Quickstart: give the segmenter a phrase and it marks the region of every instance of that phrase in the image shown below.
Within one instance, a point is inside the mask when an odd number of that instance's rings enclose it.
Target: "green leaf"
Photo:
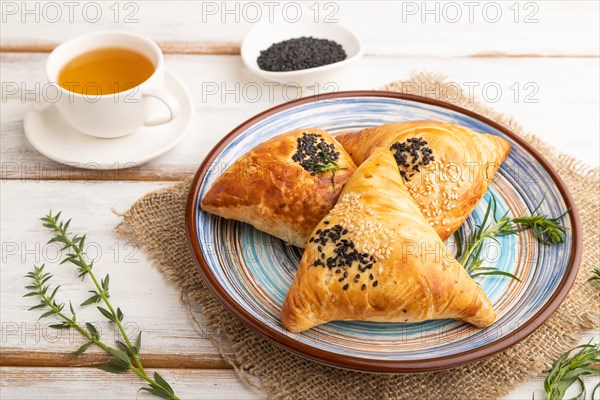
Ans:
[[[108,347],[107,351],[108,351],[110,355],[112,355],[117,362],[117,364],[130,365],[131,361],[129,356],[126,352],[109,347]]]
[[[71,301],[69,301],[69,305],[70,311],[72,315],[72,318],[75,322],[76,318],[76,314],[72,305]]]
[[[120,365],[111,364],[107,364],[105,365],[101,365],[97,367],[97,368],[106,372],[117,374],[120,374],[128,370],[130,368]]]
[[[119,307],[118,309],[117,307],[117,317],[119,322],[123,321],[124,315]]]
[[[100,335],[98,331],[94,325],[90,323],[86,323],[85,325],[87,329],[91,336],[97,339],[101,338],[100,337]]]
[[[115,340],[115,341],[120,349],[125,352],[126,352],[129,358],[134,358],[135,353],[134,350],[129,348],[127,344],[126,344],[120,340]]]
[[[142,341],[142,332],[140,331],[136,339],[136,342],[134,346],[135,354],[137,355],[140,353]]]
[[[94,291],[89,291],[95,294],[80,304],[80,306],[84,306],[100,302],[102,300],[101,296]]]
[[[44,318],[51,316],[55,314],[55,312],[54,310],[50,310],[44,313],[37,319],[40,320]]]
[[[41,303],[39,304],[29,308],[28,311],[29,311],[45,307],[48,306],[44,303]]]
[[[81,354],[85,352],[93,343],[94,342],[87,342],[81,346],[76,350],[70,353],[69,354],[73,356],[76,356]]]
[[[88,265],[84,262],[80,260],[77,258],[69,258],[68,261],[76,265],[82,269],[82,270],[86,270],[88,269]],[[86,273],[88,272],[86,271],[85,271]]]
[[[155,372],[154,375],[154,379],[162,388],[166,390],[170,393],[173,394],[174,392],[170,385],[166,382],[158,372]]]
[[[143,390],[151,393],[159,397],[166,399],[168,399],[172,398],[171,394],[169,393],[165,390],[160,388],[150,387],[143,387],[139,390]]]
[[[471,274],[471,277],[474,278],[478,276],[487,275],[491,275],[506,276],[518,281],[518,282],[522,282],[519,278],[512,274],[511,273],[499,270],[493,270],[495,271],[483,272],[477,272],[473,274]]]
[[[116,319],[112,312],[100,306],[97,306],[97,309],[108,319],[113,322],[116,322]]]
[[[588,279],[589,282],[593,284],[597,284],[600,285],[600,268],[595,268],[592,273],[592,277]]]
[[[64,322],[63,323],[55,324],[53,324],[49,325],[50,328],[55,329],[66,329],[70,328],[70,325],[68,323]]]
[[[55,288],[49,297],[49,299],[53,300],[57,292],[60,287],[60,285],[56,286]]]

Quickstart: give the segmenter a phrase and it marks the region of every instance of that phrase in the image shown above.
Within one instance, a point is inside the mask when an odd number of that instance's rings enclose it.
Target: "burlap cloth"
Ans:
[[[210,332],[208,336],[245,383],[264,392],[270,398],[309,399],[444,399],[492,399],[505,395],[517,384],[539,374],[550,367],[553,361],[563,352],[577,343],[580,332],[600,326],[599,286],[587,282],[591,270],[599,264],[599,229],[600,168],[588,168],[572,157],[561,153],[522,129],[515,121],[494,111],[477,101],[471,101],[461,94],[458,86],[445,84],[444,77],[419,73],[408,80],[387,85],[384,90],[405,91],[451,102],[486,116],[525,138],[554,166],[568,186],[574,198],[583,222],[583,256],[579,275],[569,295],[557,312],[540,328],[525,340],[503,352],[478,362],[450,370],[431,373],[396,375],[369,374],[336,369],[306,360],[281,349],[251,331],[231,314],[211,293],[199,275],[186,242],[184,218],[187,195],[191,177],[168,188],[150,193],[137,201],[123,216],[123,220],[116,229],[125,238],[136,243],[145,249],[158,269],[180,289],[184,302],[197,302],[202,314],[202,324],[197,324],[198,329]],[[541,267],[552,268],[552,264]]]

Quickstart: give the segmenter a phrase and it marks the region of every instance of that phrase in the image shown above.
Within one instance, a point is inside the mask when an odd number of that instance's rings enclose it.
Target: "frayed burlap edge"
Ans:
[[[486,116],[525,138],[554,166],[571,191],[581,215],[584,230],[583,243],[583,255],[579,275],[568,297],[554,315],[530,337],[503,352],[472,364],[446,371],[419,374],[389,375],[361,373],[332,368],[309,361],[285,351],[252,332],[227,311],[210,292],[200,277],[186,243],[185,228],[185,206],[191,177],[168,188],[149,193],[140,199],[123,215],[123,219],[116,229],[119,234],[143,247],[159,270],[180,289],[182,301],[197,303],[202,314],[202,324],[195,320],[196,326],[205,333],[235,370],[242,381],[254,388],[262,390],[269,398],[302,399],[430,399],[434,400],[463,399],[491,399],[505,395],[519,383],[539,374],[550,366],[552,361],[579,341],[581,332],[600,326],[600,298],[598,288],[587,282],[591,270],[596,267],[600,257],[598,245],[600,237],[599,221],[600,169],[588,167],[569,155],[563,154],[524,130],[516,121],[499,113],[476,101],[471,101],[463,96],[458,85],[448,85],[442,75],[418,73],[409,81],[401,81],[389,84],[383,89],[394,91],[404,91],[450,102]]]

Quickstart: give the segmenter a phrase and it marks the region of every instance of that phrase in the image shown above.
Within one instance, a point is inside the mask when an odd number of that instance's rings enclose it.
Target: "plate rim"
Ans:
[[[185,227],[188,244],[196,264],[207,286],[223,305],[248,327],[276,345],[303,357],[330,366],[359,371],[385,373],[412,373],[436,371],[457,367],[483,359],[506,349],[523,340],[539,328],[560,306],[569,292],[577,276],[581,259],[582,245],[582,228],[576,205],[565,183],[549,162],[524,139],[492,120],[470,110],[442,101],[406,93],[374,90],[353,90],[313,95],[297,99],[277,105],[257,114],[238,125],[220,140],[205,157],[194,176],[188,195],[185,216]],[[516,142],[534,157],[547,172],[559,190],[569,210],[573,231],[572,249],[568,267],[557,288],[543,307],[511,334],[480,347],[456,354],[422,360],[382,360],[343,355],[316,348],[297,341],[280,329],[263,324],[245,310],[223,289],[210,271],[200,247],[197,235],[197,208],[201,183],[209,168],[211,163],[227,144],[251,126],[275,113],[303,104],[325,100],[352,97],[379,97],[413,101],[445,108],[468,116],[486,124],[503,133]]]

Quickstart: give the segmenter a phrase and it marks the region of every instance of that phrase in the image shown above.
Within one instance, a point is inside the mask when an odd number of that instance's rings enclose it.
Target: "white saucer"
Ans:
[[[50,159],[79,168],[98,169],[118,169],[134,167],[146,162],[168,151],[181,141],[188,131],[192,121],[193,113],[193,105],[191,96],[183,84],[172,71],[165,69],[165,88],[176,97],[180,106],[180,115],[174,120],[166,124],[152,127],[144,127],[127,136],[111,139],[104,139],[87,136],[69,125],[61,116],[55,106],[51,105],[42,111],[30,110],[24,120],[24,130],[27,138],[34,148]]]

